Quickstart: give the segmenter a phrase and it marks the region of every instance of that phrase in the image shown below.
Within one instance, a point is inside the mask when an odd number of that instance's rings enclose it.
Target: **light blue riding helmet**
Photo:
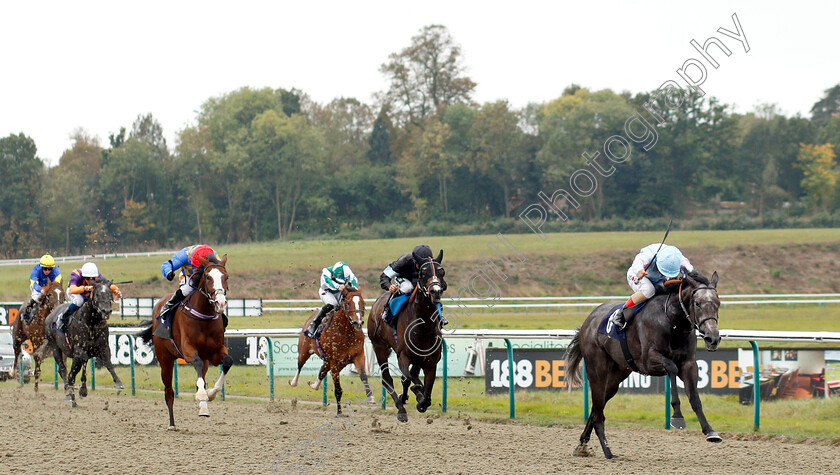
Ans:
[[[684,257],[677,247],[665,245],[659,252],[656,257],[656,264],[657,268],[662,275],[667,278],[673,278],[679,275],[684,258]]]

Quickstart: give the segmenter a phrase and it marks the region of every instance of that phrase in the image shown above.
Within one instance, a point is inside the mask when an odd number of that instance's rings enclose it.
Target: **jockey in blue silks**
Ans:
[[[211,262],[219,262],[218,255],[209,245],[199,244],[183,248],[166,261],[162,262],[161,269],[162,275],[169,281],[173,280],[176,272],[180,269],[179,281],[180,287],[163,306],[160,312],[161,324],[157,326],[154,336],[171,340],[171,310],[185,298],[194,291],[204,270],[199,258],[202,257]]]
[[[28,324],[35,313],[36,302],[44,288],[51,282],[57,282],[61,283],[61,275],[60,270],[56,265],[54,258],[50,254],[45,254],[40,259],[39,263],[34,266],[30,274],[30,299],[21,316],[24,322]]]

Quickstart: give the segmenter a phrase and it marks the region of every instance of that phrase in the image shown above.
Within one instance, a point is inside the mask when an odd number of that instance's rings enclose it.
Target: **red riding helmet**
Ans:
[[[198,245],[193,251],[190,260],[191,264],[196,267],[200,267],[201,263],[198,257],[202,257],[209,260],[210,256],[215,256],[215,252],[210,246],[204,245]]]

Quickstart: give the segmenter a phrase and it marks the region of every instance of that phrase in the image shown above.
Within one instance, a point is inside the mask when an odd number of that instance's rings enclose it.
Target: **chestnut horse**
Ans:
[[[446,288],[444,278],[444,270],[441,264],[444,253],[441,249],[439,256],[433,260],[431,256],[420,265],[417,285],[410,300],[396,317],[396,329],[381,320],[384,306],[389,304],[391,294],[385,291],[374,303],[368,321],[368,332],[382,375],[383,385],[394,400],[398,410],[397,419],[401,422],[407,422],[408,418],[404,406],[408,399],[407,392],[410,384],[417,400],[416,409],[421,413],[425,412],[431,404],[431,396],[436,374],[436,367],[442,356],[442,339],[440,325],[440,306],[442,295]],[[403,388],[403,394],[398,396],[393,386],[393,380],[390,374],[388,359],[392,349],[396,352]],[[425,380],[421,383],[419,375],[422,368]]]
[[[194,398],[199,402],[199,416],[209,417],[208,401],[212,401],[223,387],[226,375],[234,362],[225,346],[223,317],[227,309],[226,293],[228,288],[228,274],[225,268],[227,257],[226,255],[219,261],[210,262],[205,257],[199,257],[202,271],[195,290],[180,304],[173,309],[172,326],[172,339],[163,339],[152,334],[159,323],[157,317],[153,320],[152,325],[137,335],[147,343],[153,343],[156,356],[161,368],[161,378],[165,388],[165,400],[169,415],[169,430],[175,430],[173,407],[174,402],[173,367],[179,357],[193,364],[197,374],[197,391]],[[207,391],[205,377],[210,366],[216,366],[221,364],[223,372],[214,386]],[[162,306],[168,301],[172,293],[161,298],[155,305],[153,314],[158,316]]]
[[[18,316],[12,326],[12,331],[15,356],[10,377],[14,378],[21,352],[21,346],[28,338],[32,346],[33,351],[34,375],[35,379],[34,386],[35,391],[39,392],[39,383],[41,371],[41,364],[44,358],[46,338],[44,324],[46,318],[53,309],[64,300],[63,284],[53,281],[43,288],[40,296],[37,301],[37,309],[34,316],[29,324],[24,322],[22,316],[26,303],[22,306]]]
[[[322,324],[324,327],[319,340],[309,338],[301,331],[298,346],[298,370],[293,379],[289,380],[290,386],[297,386],[301,369],[313,353],[318,354],[324,361],[318,375],[317,381],[308,383],[311,388],[318,390],[327,372],[331,372],[334,385],[334,390],[337,406],[337,413],[341,415],[341,398],[343,392],[340,383],[340,371],[351,362],[356,366],[365,389],[368,405],[377,403],[369,386],[366,370],[366,361],[364,351],[364,335],[362,328],[364,321],[364,301],[359,289],[344,289],[339,296],[337,309],[325,317]],[[314,312],[305,322],[303,328],[306,328],[318,313]]]

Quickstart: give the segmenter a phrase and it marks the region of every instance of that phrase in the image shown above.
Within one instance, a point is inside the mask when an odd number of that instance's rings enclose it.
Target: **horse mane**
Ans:
[[[687,274],[688,277],[699,282],[704,285],[709,286],[710,284],[710,280],[705,276],[695,269],[696,270],[689,271]]]

